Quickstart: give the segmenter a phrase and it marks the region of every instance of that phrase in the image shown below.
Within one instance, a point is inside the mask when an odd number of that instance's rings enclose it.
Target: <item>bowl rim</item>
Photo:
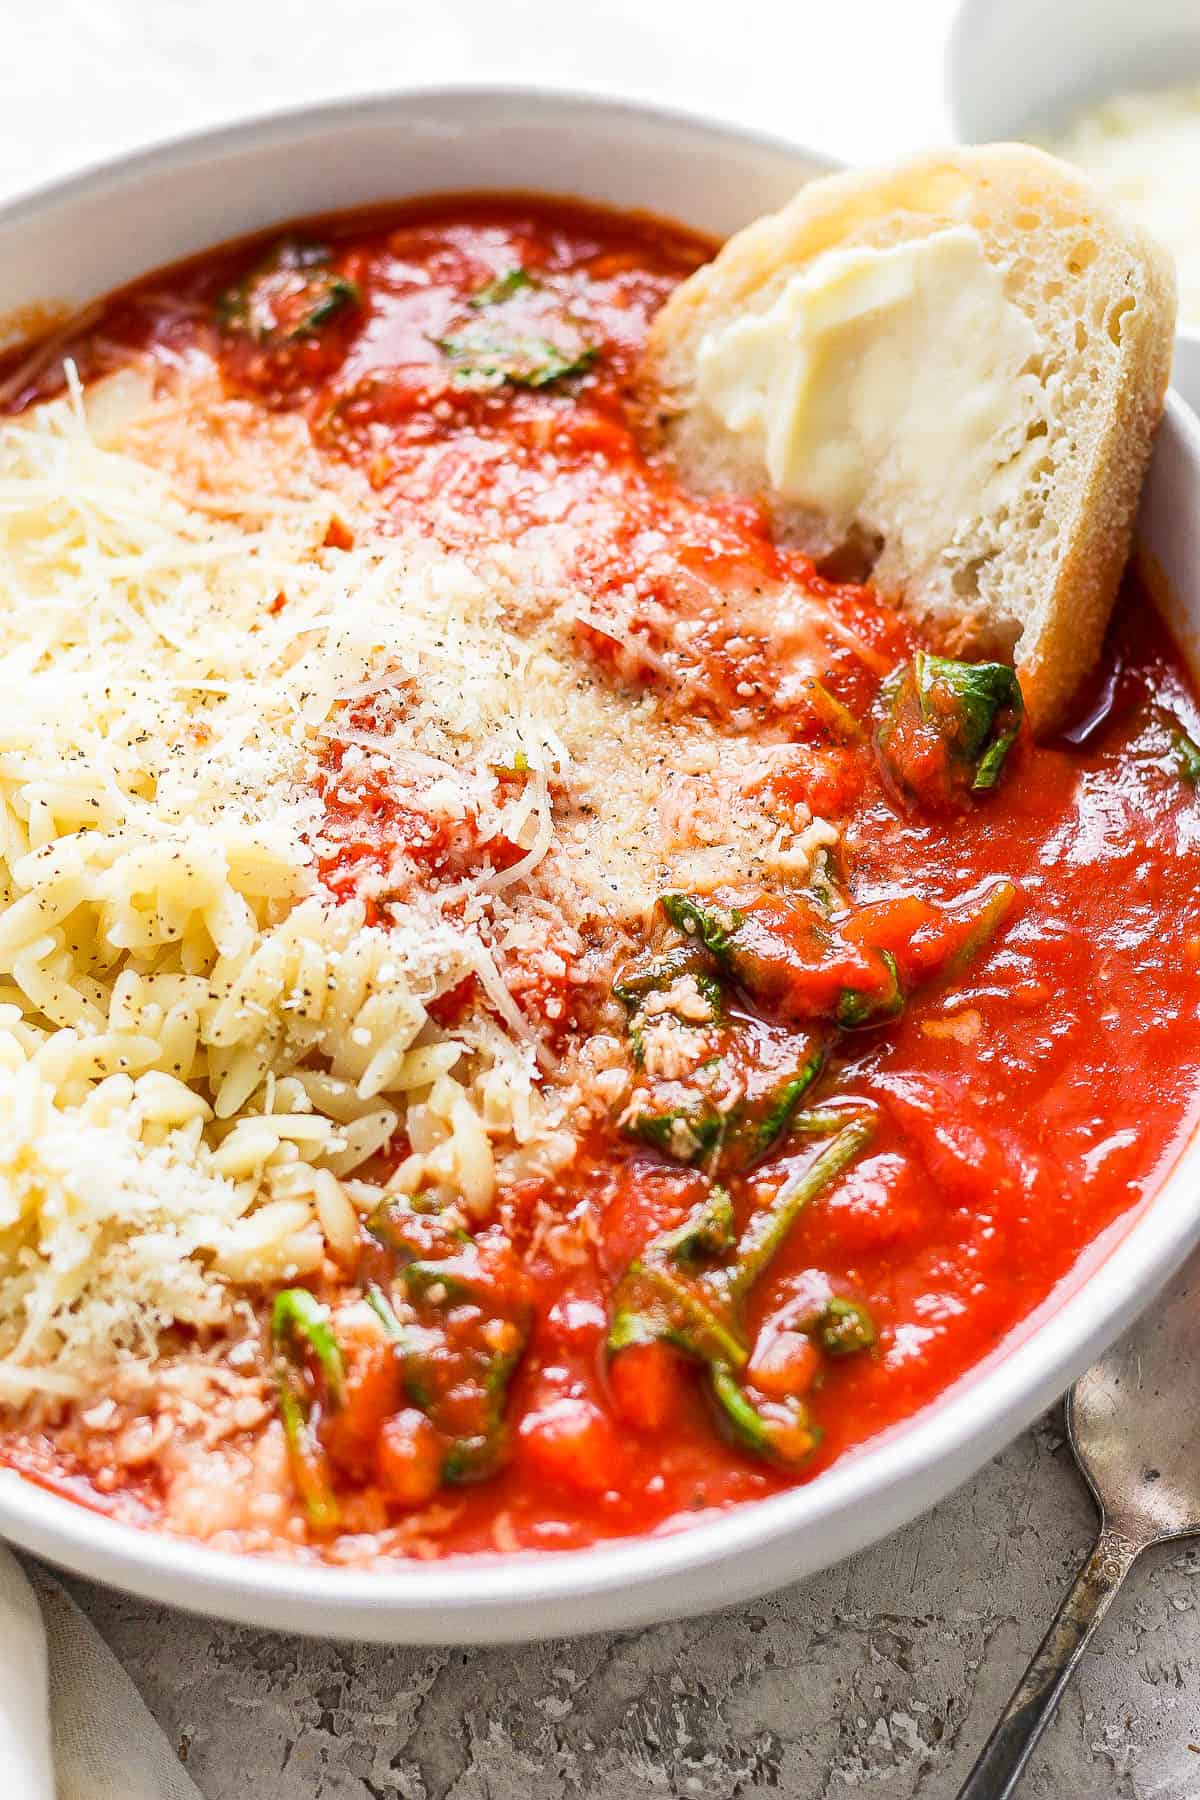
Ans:
[[[1200,1131],[1193,1123],[1164,1151],[1149,1197],[1092,1246],[1058,1290],[1020,1328],[1009,1349],[976,1368],[920,1413],[846,1456],[811,1483],[709,1517],[683,1530],[603,1542],[584,1549],[353,1568],[235,1553],[112,1520],[9,1469],[0,1470],[0,1529],[18,1545],[77,1573],[187,1610],[302,1633],[414,1643],[496,1642],[641,1624],[746,1599],[865,1547],[941,1499],[1022,1429],[1136,1314],[1180,1263],[1200,1234],[1200,1205],[1163,1204],[1188,1162],[1200,1190]],[[410,106],[512,105],[660,125],[768,152],[810,169],[836,164],[780,137],[706,119],[697,112],[593,92],[517,84],[470,83],[409,87],[247,117],[106,158],[0,205],[0,228],[16,225],[61,202],[86,197],[111,182],[176,167],[215,151],[260,150],[307,130],[360,122],[365,114],[399,121]],[[1171,394],[1162,430],[1190,464],[1200,494],[1200,422]],[[804,1547],[825,1532],[834,1547],[813,1557]]]
[[[376,116],[387,119],[406,106],[520,105],[549,113],[566,109],[616,121],[621,119],[690,129],[706,137],[757,148],[831,172],[843,166],[834,157],[771,132],[708,117],[696,109],[595,89],[541,83],[471,81],[402,84],[325,101],[292,103],[240,115],[220,123],[165,135],[142,147],[89,160],[65,174],[21,189],[0,203],[0,228],[16,224],[51,205],[83,198],[110,181],[170,170],[173,165],[210,153],[266,148],[289,140],[300,129],[359,124]]]

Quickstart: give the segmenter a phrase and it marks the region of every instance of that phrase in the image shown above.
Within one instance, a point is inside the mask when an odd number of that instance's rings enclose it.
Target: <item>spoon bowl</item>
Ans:
[[[1200,1533],[1200,1407],[1189,1404],[1186,1389],[1190,1371],[1200,1371],[1200,1262],[1193,1258],[1176,1282],[1152,1304],[1135,1327],[1085,1372],[1067,1398],[1066,1416],[1071,1446],[1106,1523],[1141,1544]]]
[[[1200,1389],[1200,1256],[1196,1254],[1168,1288],[1154,1300],[1131,1330],[1084,1373],[1066,1399],[1066,1418],[1070,1445],[1098,1507],[1099,1529],[1094,1547],[961,1791],[958,1800],[1010,1800],[1033,1749],[1087,1645],[1137,1557],[1150,1545],[1200,1534],[1200,1408],[1189,1386]]]

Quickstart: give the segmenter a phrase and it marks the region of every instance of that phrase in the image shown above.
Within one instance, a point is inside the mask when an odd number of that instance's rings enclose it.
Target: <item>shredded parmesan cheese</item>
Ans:
[[[474,1217],[487,1214],[498,1182],[559,1167],[572,1155],[573,1082],[550,1047],[589,921],[603,920],[616,947],[667,885],[717,886],[732,870],[804,874],[832,831],[818,820],[789,836],[755,796],[764,750],[693,721],[671,724],[652,693],[627,691],[594,671],[575,636],[586,598],[571,586],[574,546],[567,528],[479,553],[446,550],[446,535],[387,532],[353,473],[316,455],[302,421],[226,397],[206,359],[194,354],[170,373],[133,366],[0,425],[0,588],[6,700],[0,734],[0,1401],[86,1392],[114,1359],[149,1356],[172,1325],[230,1330],[252,1294],[349,1254],[355,1209],[375,1190],[354,1173],[401,1133],[410,1150],[396,1179],[453,1194]],[[345,892],[332,877],[344,848],[336,823],[369,792],[451,848],[426,865],[401,833]],[[480,995],[451,1027],[436,1024],[429,1007],[473,976]]]

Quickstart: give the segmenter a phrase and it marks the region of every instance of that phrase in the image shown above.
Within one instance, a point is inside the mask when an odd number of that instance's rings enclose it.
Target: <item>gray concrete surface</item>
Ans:
[[[336,1647],[190,1619],[77,1582],[71,1589],[122,1659],[208,1800],[666,1800],[739,1800],[779,1794],[790,1800],[951,1800],[1090,1540],[1093,1514],[1052,1414],[940,1507],[881,1546],[797,1588],[726,1614],[631,1633],[484,1651]],[[1200,1793],[1200,1551],[1147,1554],[1037,1754],[1026,1781],[1027,1800],[1189,1800]]]
[[[632,1634],[505,1651],[415,1651],[328,1647],[189,1619],[76,1582],[72,1590],[126,1664],[209,1800],[691,1800],[777,1794],[799,1800],[950,1800],[1089,1540],[1091,1513],[1052,1419],[1018,1442],[957,1496],[887,1544],[795,1590],[726,1615]],[[727,10],[706,0],[204,0],[0,0],[0,195],[150,138],[263,107],[406,82],[490,77],[612,87],[748,119],[844,157],[871,158],[941,136],[940,40],[954,0],[741,0],[736,33],[748,56],[736,82],[729,79]],[[1024,1791],[1034,1800],[1187,1800],[1200,1795],[1200,1555],[1151,1555],[1107,1625],[1034,1763]]]

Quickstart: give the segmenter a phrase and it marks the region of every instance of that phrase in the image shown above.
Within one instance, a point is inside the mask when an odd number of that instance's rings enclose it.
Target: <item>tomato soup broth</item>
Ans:
[[[960,664],[921,640],[860,568],[817,567],[776,538],[758,507],[693,496],[661,460],[634,379],[649,320],[712,245],[660,222],[525,196],[445,199],[321,223],[205,257],[129,288],[46,356],[10,365],[5,401],[18,424],[57,400],[68,358],[80,406],[121,370],[147,371],[158,399],[203,377],[246,429],[302,430],[306,455],[339,494],[320,554],[350,563],[365,539],[424,540],[473,570],[484,553],[556,559],[538,610],[513,631],[555,630],[556,662],[585,695],[664,732],[652,822],[631,821],[666,873],[647,904],[577,896],[573,875],[629,800],[615,747],[610,801],[522,747],[479,762],[489,805],[446,801],[418,737],[402,783],[389,748],[408,695],[402,676],[360,684],[321,726],[310,771],[312,892],[387,934],[400,904],[437,909],[438,929],[483,932],[505,987],[459,972],[430,997],[417,1051],[451,1043],[473,1018],[510,1028],[536,1061],[536,1085],[563,1093],[553,1161],[502,1162],[498,1125],[482,1112],[499,1173],[486,1202],[462,1202],[422,1113],[348,1171],[331,1156],[325,1247],[293,1277],[236,1276],[237,1322],[171,1322],[142,1376],[8,1408],[0,1458],[39,1481],[124,1517],[250,1551],[355,1560],[564,1548],[677,1526],[805,1481],[936,1398],[1005,1342],[1099,1237],[1143,1200],[1192,1114],[1200,1060],[1197,706],[1179,655],[1135,574],[1126,577],[1101,666],[1070,730],[1035,743],[1005,666]],[[263,631],[282,630],[296,601],[284,580],[263,609]],[[323,1074],[319,1046],[278,1078]],[[539,706],[536,669],[513,709]],[[524,919],[495,925],[498,895]],[[708,761],[684,766],[694,732]],[[650,755],[631,725],[629,761]]]

